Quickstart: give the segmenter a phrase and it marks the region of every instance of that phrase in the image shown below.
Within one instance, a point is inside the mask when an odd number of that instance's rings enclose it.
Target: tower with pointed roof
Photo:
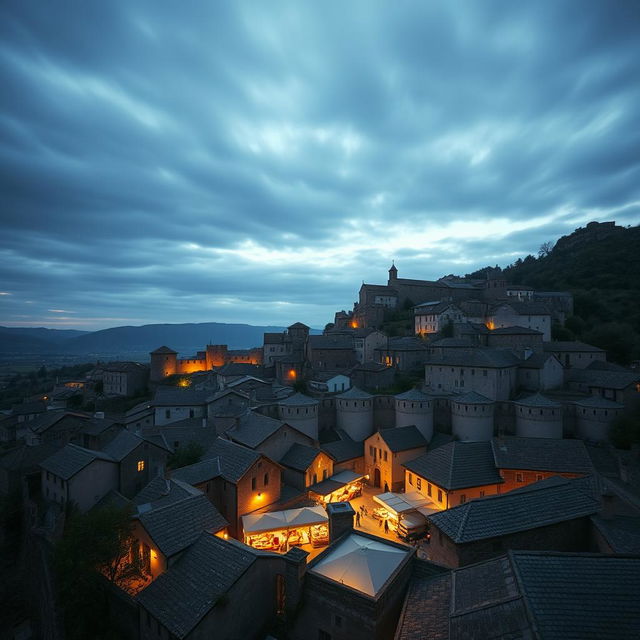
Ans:
[[[392,262],[392,265],[388,272],[389,274],[389,278],[388,283],[389,287],[393,281],[394,283],[397,279],[398,273],[397,267],[396,269],[394,262]]]

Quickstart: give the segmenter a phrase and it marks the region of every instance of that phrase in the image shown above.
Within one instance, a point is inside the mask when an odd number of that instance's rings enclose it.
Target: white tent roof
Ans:
[[[322,506],[314,506],[288,510],[246,515],[242,516],[243,529],[246,534],[253,533],[286,529],[324,523],[328,521],[328,517],[325,510]]]
[[[433,502],[418,492],[413,492],[401,494],[387,492],[373,497],[374,500],[393,513],[400,514],[410,511],[416,510],[425,515],[433,513],[439,510]]]
[[[354,533],[342,541],[334,548],[330,548],[319,562],[308,570],[355,589],[370,596],[375,597],[388,579],[410,553],[409,549],[403,549],[385,542],[381,539],[373,540]]]
[[[365,477],[361,474],[358,474],[350,470],[344,470],[332,476],[331,476],[330,480],[341,483],[346,484]]]

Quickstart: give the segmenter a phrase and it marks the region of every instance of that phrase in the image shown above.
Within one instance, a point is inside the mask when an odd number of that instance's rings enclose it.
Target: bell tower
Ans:
[[[392,265],[388,272],[389,274],[389,279],[388,284],[391,285],[391,283],[397,280],[397,276],[398,272],[397,268],[395,266],[394,262],[392,262]]]

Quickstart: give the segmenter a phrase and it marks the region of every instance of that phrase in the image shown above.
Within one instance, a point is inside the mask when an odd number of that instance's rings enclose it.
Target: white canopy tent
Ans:
[[[246,515],[242,516],[243,529],[245,534],[254,534],[267,531],[287,530],[303,526],[308,526],[327,523],[329,519],[323,506],[314,506],[288,510]]]

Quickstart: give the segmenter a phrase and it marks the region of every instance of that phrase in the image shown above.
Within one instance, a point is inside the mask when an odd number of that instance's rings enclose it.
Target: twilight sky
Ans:
[[[361,282],[385,283],[392,258],[402,277],[433,279],[449,273],[463,274],[489,264],[505,266],[591,220],[614,220],[623,225],[640,223],[640,4],[636,0],[503,2],[423,1],[162,2],[6,0],[0,4],[0,325],[95,329],[126,324],[215,321],[286,325],[299,320],[319,328],[353,303]]]

